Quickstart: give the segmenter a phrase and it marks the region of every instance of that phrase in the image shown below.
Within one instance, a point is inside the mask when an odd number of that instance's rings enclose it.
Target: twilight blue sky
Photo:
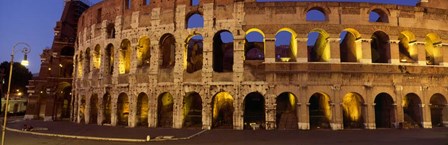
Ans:
[[[9,61],[12,48],[16,42],[26,42],[32,47],[32,51],[28,56],[30,63],[28,67],[32,73],[38,73],[40,66],[40,55],[45,47],[51,47],[53,39],[53,29],[56,23],[60,18],[64,4],[64,0],[0,0],[0,63],[4,61]],[[387,3],[409,5],[415,5],[418,0],[325,0],[328,1],[341,1],[364,2]],[[22,60],[23,56],[19,51],[16,51],[15,59],[16,63]],[[261,2],[268,1],[301,1],[299,0],[257,0]],[[96,3],[102,0],[90,0],[91,3]],[[307,0],[312,1],[314,0]]]

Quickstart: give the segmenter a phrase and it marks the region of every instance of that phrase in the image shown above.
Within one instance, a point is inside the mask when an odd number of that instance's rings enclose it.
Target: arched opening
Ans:
[[[275,48],[275,53],[276,61],[279,62],[292,62],[296,61],[297,51],[297,43],[296,39],[297,35],[292,29],[287,28],[283,28],[276,33]]]
[[[60,55],[63,56],[74,56],[74,51],[75,49],[73,47],[69,46],[65,46],[65,47],[61,49]]]
[[[403,97],[402,103],[404,115],[404,124],[403,124],[405,128],[418,128],[422,127],[422,115],[421,104],[421,99],[416,94],[412,93],[410,93]]]
[[[364,103],[362,96],[357,93],[347,93],[343,98],[342,102],[343,114],[343,118],[344,128],[365,128],[364,123],[365,117],[363,112],[365,112],[365,109],[363,105]]]
[[[101,65],[101,48],[99,44],[98,43],[95,47],[93,57],[94,57],[93,60],[94,65],[94,69],[99,69]]]
[[[227,30],[221,30],[214,35],[213,40],[213,70],[216,72],[232,72],[233,70],[233,50],[234,52],[233,35]]]
[[[160,127],[172,127],[173,125],[173,109],[174,101],[172,95],[169,93],[162,93],[158,98],[158,113],[157,117],[158,119],[157,126]]]
[[[291,93],[287,92],[280,94],[276,99],[276,119],[277,129],[283,129],[281,130],[292,129],[298,129],[298,121],[296,109],[296,103],[297,101],[295,95]]]
[[[309,101],[309,116],[310,128],[313,129],[331,129],[330,123],[332,116],[331,108],[330,103],[331,105],[331,100],[329,96],[327,94],[323,93],[316,93],[311,96],[311,97]]]
[[[425,42],[426,59],[427,65],[439,65],[442,60],[442,51],[441,53],[442,48],[441,47],[442,41],[438,35],[434,33],[431,33],[427,35],[425,39],[426,44]]]
[[[183,123],[183,127],[186,128],[201,128],[202,126],[202,101],[201,97],[198,93],[194,92],[189,92],[191,93],[187,93],[186,96],[183,101],[183,116],[184,118]]]
[[[383,10],[379,9],[374,9],[370,11],[369,16],[369,22],[376,22],[387,23],[389,22],[388,17],[388,16]]]
[[[376,128],[392,128],[395,121],[395,115],[394,102],[392,98],[389,94],[385,93],[379,93],[375,98],[375,102],[374,100],[375,106],[375,118]]]
[[[105,93],[107,94],[104,94],[102,102],[103,108],[103,115],[104,115],[103,119],[102,124],[111,124],[111,97],[109,93]]]
[[[117,103],[117,120],[117,124],[120,125],[127,126],[128,124],[128,119],[130,111],[129,110],[129,98],[126,93],[121,93],[118,98]]]
[[[328,20],[327,16],[322,8],[318,7],[314,7],[314,8],[309,9],[306,14],[306,21],[312,21],[323,22]]]
[[[91,61],[90,63],[91,59],[89,58],[91,58],[90,54],[91,56],[90,48],[87,48],[85,54],[84,63],[85,61],[85,66],[84,70],[87,75],[90,71],[90,67]]]
[[[390,49],[389,36],[385,33],[381,31],[377,31],[372,35],[371,40],[372,38],[371,45],[371,54],[372,62],[375,63],[390,63]]]
[[[233,103],[234,100],[230,93],[226,92],[221,92],[217,94],[212,98],[212,127],[215,128],[226,128],[231,129],[233,126],[233,114],[234,110]]]
[[[308,46],[308,61],[311,62],[329,62],[330,60],[330,54],[329,35],[326,31],[320,29],[316,29],[312,31],[308,34],[307,48]]]
[[[90,101],[90,112],[89,110],[90,115],[89,120],[90,118],[89,123],[92,124],[97,124],[98,112],[98,98],[96,94],[95,94],[91,96]]]
[[[245,42],[245,60],[264,60],[265,55],[264,57],[265,40],[264,35],[261,30],[255,29],[251,29],[246,33]]]
[[[70,118],[70,110],[71,112],[70,104],[69,104],[71,101],[72,96],[71,93],[72,88],[70,87],[66,87],[65,89],[64,87],[63,94],[64,98],[62,104],[62,111],[61,118]]]
[[[83,94],[83,96],[81,96],[81,98],[79,106],[79,111],[80,123],[85,123],[85,114],[86,110],[85,112],[86,108],[86,98]],[[45,116],[45,111],[44,114]],[[41,110],[42,112],[42,109]]]
[[[433,128],[434,127],[448,127],[448,114],[447,101],[445,97],[443,95],[439,94],[435,94],[431,97],[430,101],[431,119]]]
[[[111,75],[113,74],[114,62],[114,46],[112,44],[108,44],[106,48],[105,55],[105,59],[104,63],[105,61],[104,69],[105,73],[103,73],[107,75]]]
[[[138,46],[137,55],[137,67],[142,67],[149,66],[150,64],[151,53],[150,52],[150,41],[148,37],[147,36],[143,36],[145,37],[140,38],[139,42],[137,48]]]
[[[192,73],[197,71],[202,70],[203,64],[203,37],[200,35],[195,35],[191,37],[190,37],[187,43],[187,48],[186,63],[187,67],[186,70],[188,73]]]
[[[128,74],[130,72],[131,62],[131,51],[132,51],[131,47],[131,43],[128,39],[124,39],[121,44],[119,54],[119,74]]]
[[[259,128],[264,129],[265,127],[265,100],[263,95],[258,92],[252,92],[247,95],[244,99],[244,129],[252,129],[254,130]]]
[[[358,39],[361,39],[359,32],[351,28],[347,28],[342,32],[340,36],[341,40],[340,45],[340,56],[341,62],[359,62],[362,57],[362,50],[361,41]]]
[[[140,126],[148,126],[148,120],[149,104],[148,99],[149,101],[147,94],[143,93],[141,93],[138,95],[137,106],[137,111],[136,115],[137,119],[137,125]]]
[[[404,31],[400,33],[399,40],[399,54],[400,62],[403,63],[417,63],[418,61],[418,57],[417,48],[415,45],[416,39],[413,33],[409,31]]]
[[[109,23],[106,28],[107,34],[106,38],[107,37],[109,39],[115,38],[115,28],[114,23]]]
[[[175,52],[176,44],[174,36],[171,34],[166,34],[162,36],[160,40],[160,57],[162,62],[160,64],[160,68],[165,69],[170,69],[174,68],[175,60]]]
[[[66,82],[62,82],[58,84],[56,89],[55,94],[56,97],[53,103],[54,103],[52,118],[54,120],[60,120],[64,118],[69,118],[70,116],[70,107],[68,103],[71,99],[71,90],[72,88],[70,83]]]
[[[187,20],[187,29],[194,28],[203,28],[204,26],[204,19],[201,13],[197,12],[195,12],[190,14],[186,16]]]

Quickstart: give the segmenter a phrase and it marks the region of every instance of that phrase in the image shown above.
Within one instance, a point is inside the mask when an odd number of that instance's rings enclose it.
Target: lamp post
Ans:
[[[31,51],[31,47],[26,43],[22,42],[18,42],[13,46],[11,56],[10,65],[9,76],[7,92],[5,103],[4,117],[2,131],[2,136],[1,145],[4,145],[5,143],[5,134],[6,130],[7,116],[8,110],[9,100],[11,85],[12,73],[14,61],[14,53],[17,46],[22,45],[24,46],[21,51],[23,54],[24,52],[24,58],[21,63],[22,65],[26,66],[29,64],[27,58],[27,54]]]

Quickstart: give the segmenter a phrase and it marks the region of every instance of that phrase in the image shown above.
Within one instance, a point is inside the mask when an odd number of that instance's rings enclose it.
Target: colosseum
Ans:
[[[379,128],[427,128],[448,126],[448,2],[444,0],[422,0],[415,6],[354,2],[259,2],[252,0],[104,0],[86,10],[79,19],[74,64],[75,69],[73,82],[71,120],[78,123],[136,127],[200,128],[205,129],[225,128],[238,130],[247,129],[298,129],[302,130],[319,129],[338,130],[356,128],[374,129]]]

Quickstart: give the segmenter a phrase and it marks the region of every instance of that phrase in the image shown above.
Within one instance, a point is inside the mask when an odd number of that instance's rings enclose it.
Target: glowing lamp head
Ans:
[[[26,55],[25,53],[24,58],[21,62],[22,65],[24,66],[28,66],[29,64],[28,60],[27,59],[27,53]]]

